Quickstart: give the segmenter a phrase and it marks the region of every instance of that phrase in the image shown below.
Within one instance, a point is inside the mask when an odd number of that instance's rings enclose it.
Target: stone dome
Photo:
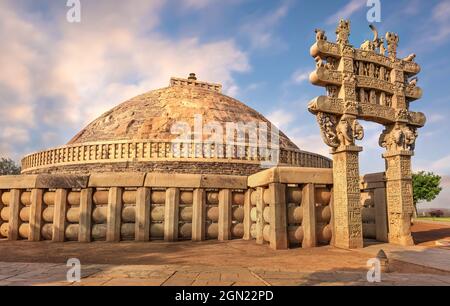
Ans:
[[[153,172],[250,175],[266,167],[265,163],[276,160],[278,165],[330,168],[332,163],[328,158],[312,153],[302,151],[283,133],[272,127],[271,122],[259,113],[237,100],[222,94],[222,85],[197,81],[196,76],[192,73],[188,79],[172,78],[169,87],[151,91],[126,101],[96,119],[71,139],[67,145],[26,156],[22,161],[22,173],[65,173],[88,174],[94,172]],[[264,134],[268,144],[267,148],[261,148],[249,140]],[[241,134],[232,129],[235,123],[234,128],[240,128]],[[278,146],[272,147],[271,142],[272,138]],[[215,135],[215,142],[210,141],[211,135]],[[181,131],[184,136],[183,141],[179,140]],[[231,145],[229,135],[233,135]]]
[[[200,115],[202,119],[202,126],[215,121],[223,126],[224,142],[225,138],[226,123],[266,123],[269,131],[272,123],[258,112],[237,100],[222,94],[220,85],[195,81],[183,82],[185,80],[172,78],[171,86],[142,94],[123,103],[102,115],[77,134],[68,144],[76,144],[101,141],[133,140],[172,141],[179,135],[171,134],[171,127],[177,123],[184,122],[190,125],[193,133],[194,117]],[[285,149],[298,150],[298,148],[284,133],[279,132],[280,148]],[[207,139],[210,134],[203,133],[203,140]]]

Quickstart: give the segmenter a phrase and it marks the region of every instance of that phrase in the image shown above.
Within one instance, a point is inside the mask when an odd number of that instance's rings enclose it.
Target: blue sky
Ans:
[[[322,143],[315,119],[306,109],[307,102],[325,91],[309,84],[308,75],[314,68],[314,61],[308,52],[315,39],[314,28],[324,28],[330,40],[335,40],[334,30],[339,17],[350,18],[352,23],[351,41],[356,47],[371,36],[366,17],[368,9],[366,0],[334,1],[269,0],[139,0],[127,1],[105,0],[81,0],[82,7],[81,24],[69,24],[65,17],[67,11],[66,0],[2,0],[0,4],[0,38],[3,44],[0,56],[0,154],[18,159],[26,153],[65,143],[88,122],[115,105],[137,94],[167,85],[171,76],[185,76],[190,72],[196,72],[201,80],[223,83],[226,93],[240,100],[264,114],[276,123],[302,149],[325,154],[329,149]],[[424,97],[412,105],[411,110],[424,112],[428,118],[427,126],[420,131],[413,168],[434,171],[444,176],[444,192],[432,206],[450,207],[450,124],[447,120],[450,110],[450,1],[395,1],[381,0],[381,23],[376,24],[380,32],[393,31],[400,35],[399,56],[405,56],[413,52],[417,54],[416,60],[422,67],[418,85],[424,90]],[[365,122],[366,136],[361,145],[365,147],[361,157],[361,173],[384,171],[383,148],[378,147],[378,137],[383,127]]]

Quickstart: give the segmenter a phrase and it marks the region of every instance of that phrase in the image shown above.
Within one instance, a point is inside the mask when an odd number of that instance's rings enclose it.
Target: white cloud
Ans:
[[[366,6],[367,2],[367,0],[351,0],[342,8],[334,14],[328,18],[327,17],[326,23],[327,25],[336,24],[341,18],[345,19],[349,19],[354,13]]]
[[[274,124],[281,130],[286,129],[289,125],[291,123],[294,121],[295,117],[293,113],[282,109],[279,109],[267,115],[267,119]]]
[[[320,131],[318,131],[319,128],[317,127],[317,132],[310,134],[307,133],[305,127],[298,127],[285,131],[287,136],[302,150],[323,155],[330,158],[330,147],[326,146],[322,139],[320,135]]]
[[[291,77],[291,83],[296,84],[300,84],[308,80],[309,80],[310,71],[307,71],[303,69],[298,69],[300,70],[295,71]]]
[[[449,155],[442,158],[431,163],[430,169],[431,169],[437,173],[444,173],[449,174],[450,172],[450,155]]]
[[[182,4],[185,8],[194,9],[202,9],[214,4],[220,3],[222,1],[216,0],[183,0],[182,3]]]
[[[436,25],[433,29],[433,33],[431,37],[431,41],[442,41],[450,36],[450,2],[446,1],[442,1],[437,5],[433,8],[432,18]]]
[[[250,69],[247,54],[240,50],[233,40],[201,41],[196,37],[183,37],[177,40],[161,35],[156,27],[159,23],[159,12],[165,1],[161,0],[135,0],[132,5],[124,1],[99,0],[83,2],[82,19],[81,24],[68,24],[65,19],[65,11],[57,11],[62,15],[51,19],[24,18],[32,13],[12,1],[1,1],[0,6],[0,39],[4,42],[0,54],[0,65],[2,69],[0,76],[0,127],[8,127],[39,139],[57,140],[52,133],[66,131],[74,133],[84,125],[110,108],[138,94],[168,85],[171,76],[185,77],[191,72],[196,72],[199,78],[203,80],[222,83],[226,93],[234,95],[239,89],[231,75],[236,72],[244,72]],[[14,154],[15,159],[26,153],[18,140],[10,134],[0,133],[0,154]],[[50,143],[44,145],[53,146],[62,143]],[[64,135],[68,140],[74,135]],[[20,139],[25,139],[24,134],[20,134]]]
[[[257,49],[264,49],[275,45],[282,46],[283,44],[275,34],[275,28],[288,13],[290,5],[290,1],[284,1],[277,9],[270,13],[263,16],[255,16],[242,26],[241,29],[242,32],[249,37],[252,48]]]
[[[437,123],[442,121],[446,119],[446,116],[443,115],[439,113],[430,113],[432,114],[427,114],[427,122],[430,123]]]

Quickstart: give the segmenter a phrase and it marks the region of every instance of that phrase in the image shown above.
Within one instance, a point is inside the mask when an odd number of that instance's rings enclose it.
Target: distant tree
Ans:
[[[422,201],[426,201],[429,202],[433,200],[438,196],[442,189],[442,187],[440,187],[441,177],[431,172],[427,172],[421,171],[413,174],[413,197],[414,205],[417,210],[417,204]]]
[[[430,212],[430,216],[433,217],[439,218],[443,216],[444,214],[445,213],[441,210],[434,210]]]
[[[19,166],[11,159],[2,157],[1,159],[0,157],[0,175],[15,175],[20,174],[21,170],[20,166]]]

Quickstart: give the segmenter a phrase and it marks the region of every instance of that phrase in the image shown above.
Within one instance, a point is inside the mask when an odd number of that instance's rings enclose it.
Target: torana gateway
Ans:
[[[309,110],[316,115],[325,143],[332,148],[333,161],[317,154],[302,151],[264,117],[244,104],[221,93],[221,85],[198,81],[193,73],[186,79],[172,78],[169,87],[149,92],[121,104],[92,122],[64,146],[28,155],[22,159],[22,175],[0,177],[0,239],[62,242],[179,240],[238,239],[253,240],[279,250],[299,246],[306,248],[329,244],[345,248],[362,248],[364,238],[406,245],[411,244],[410,221],[413,208],[410,159],[413,153],[418,128],[425,124],[425,115],[409,111],[409,104],[423,95],[413,78],[420,70],[412,55],[404,59],[397,59],[398,35],[386,33],[387,48],[374,27],[375,38],[356,49],[349,44],[350,22],[341,20],[337,29],[337,43],[329,42],[322,30],[316,30],[316,42],[311,49],[311,54],[316,60],[318,69],[310,75],[312,84],[326,87],[327,96],[317,98],[310,103]],[[374,121],[387,126],[380,139],[380,145],[386,148],[386,173],[369,174],[359,177],[358,154],[362,149],[354,144],[365,135],[357,119]]]

